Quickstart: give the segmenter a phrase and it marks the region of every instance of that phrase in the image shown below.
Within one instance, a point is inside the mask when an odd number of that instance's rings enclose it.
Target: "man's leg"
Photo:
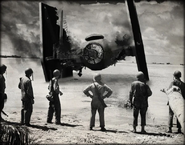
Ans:
[[[22,101],[22,105],[21,114],[21,122],[20,122],[22,125],[25,124],[25,103],[26,102]]]
[[[141,108],[140,112],[141,118],[141,131],[142,133],[146,133],[145,128],[144,128],[146,124],[146,117],[147,107],[143,107],[145,108]]]
[[[21,122],[19,122],[23,125],[25,122],[24,117],[25,119],[24,113],[24,109],[22,107],[21,112]]]
[[[181,125],[179,121],[178,120],[177,118],[177,123],[178,133],[182,133],[181,129]]]
[[[136,132],[136,128],[138,124],[138,119],[139,109],[135,107],[133,109],[133,118],[134,116],[133,125],[133,132]]]
[[[105,109],[102,105],[98,110],[99,114],[99,118],[101,130],[104,131],[106,130],[105,127],[104,112],[104,108]]]
[[[56,124],[61,124],[61,107],[60,100],[57,101],[59,102],[55,102],[55,112]]]
[[[51,123],[53,116],[54,110],[54,106],[53,102],[49,102],[49,105],[47,119],[47,123]]]
[[[174,114],[171,108],[170,107],[169,105],[169,115],[168,124],[169,128],[168,132],[171,133],[172,133],[173,122],[173,118]]]
[[[91,129],[95,126],[95,122],[96,110],[98,110],[91,105],[91,112],[90,125],[90,130],[93,130]]]
[[[30,101],[29,103],[28,101],[25,114],[25,123],[26,125],[30,125],[31,113],[32,115],[33,107],[33,106]]]
[[[31,102],[29,105],[29,107],[27,113],[28,113],[27,116],[28,114],[27,119],[27,124],[30,125],[31,116],[33,111],[33,106]]]
[[[4,100],[2,98],[0,101],[1,101],[0,104],[0,121],[3,121],[3,119],[1,115],[2,112],[4,107]],[[0,95],[0,97],[1,97],[1,96]]]

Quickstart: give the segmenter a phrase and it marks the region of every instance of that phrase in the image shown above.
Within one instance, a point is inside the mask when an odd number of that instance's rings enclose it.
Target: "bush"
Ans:
[[[0,126],[0,144],[8,144],[12,145],[17,144],[15,145],[29,144],[29,139],[28,137],[29,131],[27,127],[17,125],[13,125],[5,124],[1,123]]]

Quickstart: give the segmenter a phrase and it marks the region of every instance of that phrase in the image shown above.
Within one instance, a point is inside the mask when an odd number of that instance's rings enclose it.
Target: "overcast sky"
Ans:
[[[143,1],[135,3],[137,11],[146,55],[164,55],[168,56],[171,55],[180,56],[184,55],[184,8],[183,3],[177,0],[178,1],[167,1],[160,3],[153,1],[151,2]],[[80,43],[83,42],[85,37],[93,33],[103,34],[105,38],[111,41],[114,41],[117,34],[123,34],[132,35],[127,9],[125,3],[119,3],[115,4],[107,3],[81,4],[77,3],[74,1],[69,3],[61,1],[43,1],[47,4],[56,7],[58,11],[63,10],[67,21],[67,26],[71,36]],[[39,1],[1,1],[1,54],[4,55],[20,55],[20,52],[25,55],[32,56],[40,56],[40,37],[39,14]]]

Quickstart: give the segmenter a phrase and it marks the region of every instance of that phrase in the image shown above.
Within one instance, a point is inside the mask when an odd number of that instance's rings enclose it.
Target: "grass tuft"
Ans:
[[[23,145],[29,144],[30,140],[29,139],[29,133],[30,133],[28,128],[25,126],[15,125],[11,125],[3,123],[0,123],[0,144],[8,144],[12,145],[17,144],[15,145],[20,145],[25,144]]]

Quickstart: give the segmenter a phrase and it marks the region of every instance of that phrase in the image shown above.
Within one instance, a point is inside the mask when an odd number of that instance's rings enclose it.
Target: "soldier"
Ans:
[[[7,97],[7,96],[5,92],[6,85],[4,76],[2,75],[6,72],[7,66],[5,66],[4,64],[0,66],[0,121],[3,121],[3,117],[2,119],[1,114],[3,110],[4,106],[4,102],[6,101]]]
[[[90,130],[92,130],[95,125],[95,118],[96,112],[98,109],[100,123],[101,131],[106,131],[105,127],[104,114],[104,110],[106,106],[103,99],[107,98],[112,94],[112,90],[105,84],[101,81],[101,76],[102,75],[98,74],[94,76],[93,80],[94,82],[85,88],[83,92],[84,92],[84,94],[92,98],[91,105],[91,115],[90,126]],[[106,93],[104,96],[105,91]]]
[[[61,125],[61,106],[60,102],[59,95],[63,95],[63,94],[60,90],[58,82],[58,80],[60,76],[60,71],[57,69],[53,71],[53,76],[52,80],[51,80],[48,88],[50,92],[50,93],[53,97],[53,101],[50,101],[49,104],[48,114],[47,119],[47,123],[52,123],[53,113],[55,112],[56,121],[55,124],[60,125]]]
[[[25,70],[25,77],[21,77],[20,79],[19,86],[18,84],[19,89],[21,89],[22,96],[21,100],[22,102],[21,119],[21,124],[25,124],[26,126],[30,126],[30,121],[33,109],[34,100],[34,96],[33,91],[31,79],[30,77],[33,75],[33,70],[30,68],[29,68]]]
[[[147,86],[146,81],[143,72],[139,72],[137,76],[137,81],[132,82],[131,87],[130,93],[129,94],[129,98],[130,102],[133,107],[133,115],[134,119],[133,122],[133,130],[134,134],[136,132],[136,128],[138,124],[138,117],[140,111],[141,119],[141,133],[146,133],[145,128],[144,128],[146,124],[146,114],[148,106],[148,97],[152,95],[152,92],[148,85]]]
[[[184,88],[185,90],[185,86],[184,82],[182,82],[180,78],[181,78],[181,72],[179,71],[175,71],[173,75],[173,80],[170,84],[170,85],[167,90],[169,90],[169,89],[173,87],[171,86],[177,86],[180,90],[181,95],[182,93],[183,98],[185,98],[185,93]],[[168,133],[172,133],[173,119],[174,113],[171,108],[170,105],[169,107],[169,119],[168,123],[169,127]],[[177,119],[177,123],[178,133],[181,133],[181,126],[178,120]],[[169,101],[167,104],[168,106],[169,104]]]
[[[184,99],[185,97],[185,92],[184,88],[185,90],[184,82],[182,82],[181,78],[180,80],[181,76],[181,72],[177,70],[177,71],[174,72],[173,77],[173,81],[171,82],[169,87],[167,88],[170,89],[173,85],[179,87],[180,90],[183,97]]]

